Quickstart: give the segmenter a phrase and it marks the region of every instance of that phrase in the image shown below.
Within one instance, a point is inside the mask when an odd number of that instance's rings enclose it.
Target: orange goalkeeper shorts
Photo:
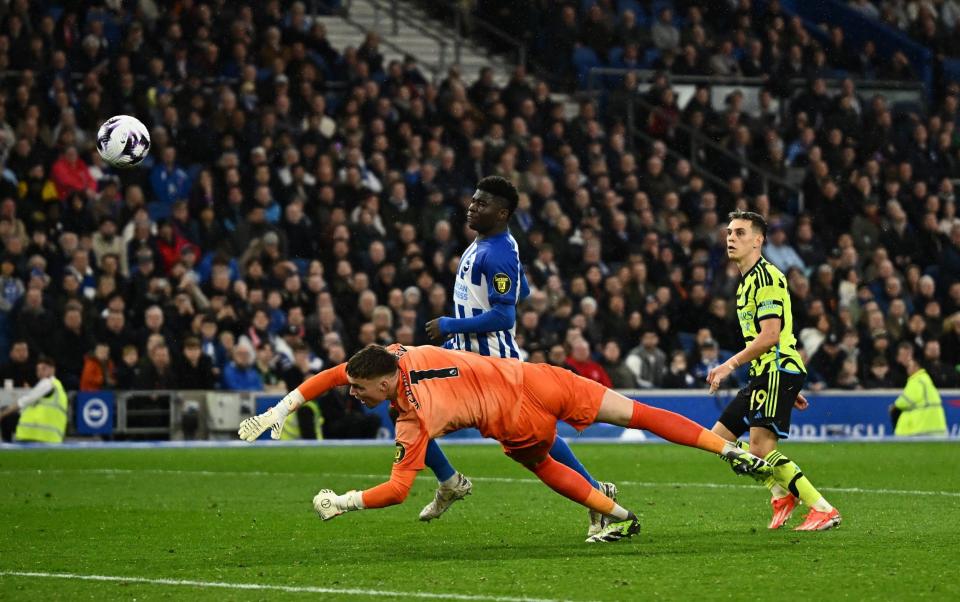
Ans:
[[[556,422],[561,420],[581,431],[595,422],[604,395],[608,389],[604,385],[578,375],[569,370],[545,364],[535,364],[523,363],[523,392],[517,426],[509,441],[501,441],[505,454],[521,463],[541,459],[547,456],[556,436]]]

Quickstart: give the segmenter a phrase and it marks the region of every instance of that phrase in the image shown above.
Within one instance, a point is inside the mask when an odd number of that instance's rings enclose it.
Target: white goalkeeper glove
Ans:
[[[333,491],[329,489],[322,489],[313,499],[313,505],[320,518],[325,521],[329,520],[346,512],[355,510],[359,510],[364,508],[362,497],[362,492],[353,490],[339,496]]]
[[[287,417],[301,405],[304,401],[303,395],[295,388],[275,405],[262,414],[248,418],[241,422],[238,432],[239,438],[252,443],[267,429],[271,429],[271,438],[277,440],[281,438],[282,430]]]

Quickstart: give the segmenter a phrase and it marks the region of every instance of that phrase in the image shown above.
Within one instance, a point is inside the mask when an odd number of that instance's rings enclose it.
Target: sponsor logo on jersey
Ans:
[[[400,373],[403,385],[405,396],[407,400],[418,412],[421,408],[413,393],[409,378],[405,370],[400,370]]]

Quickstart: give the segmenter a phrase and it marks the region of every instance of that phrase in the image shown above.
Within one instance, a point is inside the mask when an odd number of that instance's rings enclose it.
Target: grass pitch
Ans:
[[[433,497],[434,481],[424,473],[404,505],[384,510],[355,512],[322,524],[311,509],[311,498],[322,486],[342,491],[375,485],[389,474],[393,447],[348,447],[107,450],[37,450],[0,452],[0,503],[4,509],[0,539],[0,599],[39,600],[116,599],[305,599],[358,600],[453,599],[503,602],[525,598],[544,600],[735,599],[770,597],[797,599],[957,599],[956,559],[960,549],[960,446],[954,443],[844,444],[787,444],[782,446],[845,517],[840,529],[823,533],[767,532],[767,494],[746,478],[736,478],[723,462],[702,452],[669,445],[573,445],[577,454],[598,478],[619,483],[621,503],[641,515],[643,535],[630,541],[606,545],[585,544],[586,511],[547,489],[492,446],[445,446],[451,462],[474,479],[474,494],[429,525],[417,521],[418,510]],[[800,523],[799,510],[788,525]]]

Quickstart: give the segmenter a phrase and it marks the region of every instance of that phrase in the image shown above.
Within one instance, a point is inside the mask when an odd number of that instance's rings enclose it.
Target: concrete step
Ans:
[[[349,46],[357,47],[362,43],[367,31],[377,31],[383,40],[400,50],[394,51],[386,44],[381,48],[386,61],[401,60],[403,54],[411,54],[429,71],[428,66],[439,67],[441,52],[440,39],[446,44],[443,54],[445,64],[444,69],[454,63],[455,35],[448,26],[429,17],[417,7],[401,3],[397,34],[393,34],[393,22],[388,8],[378,9],[367,0],[354,0],[350,8],[349,21],[337,16],[322,16],[316,18],[325,25],[330,43],[340,51]],[[496,82],[500,85],[505,85],[509,79],[511,68],[502,58],[492,56],[469,40],[462,40],[461,53],[459,64],[462,75],[468,85],[477,79],[482,68],[489,66],[494,68]],[[446,73],[437,73],[438,77],[444,78]],[[417,27],[409,24],[411,18]]]

